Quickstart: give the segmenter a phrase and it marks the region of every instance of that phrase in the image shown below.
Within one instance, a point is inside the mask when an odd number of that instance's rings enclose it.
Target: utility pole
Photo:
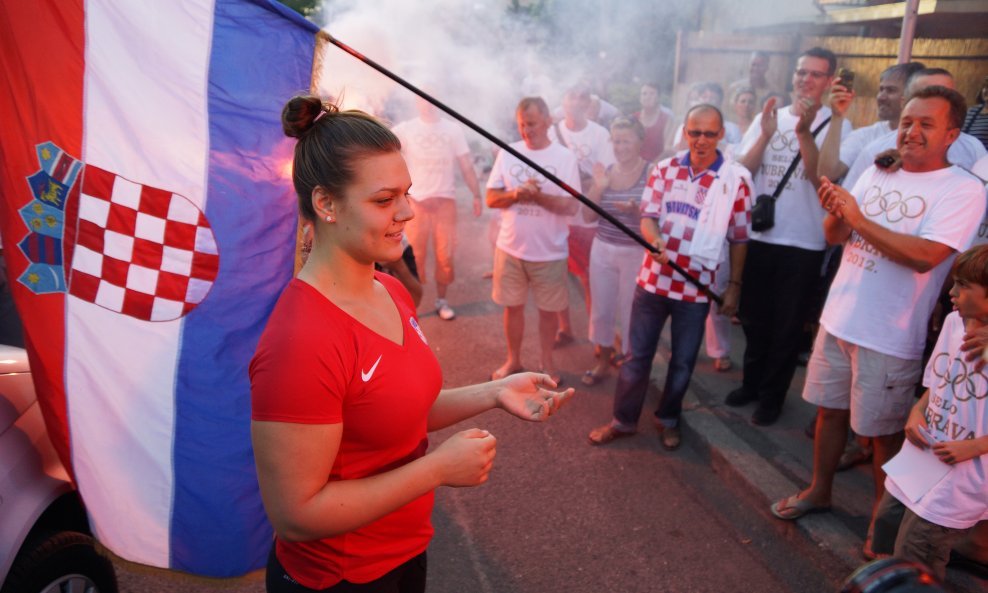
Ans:
[[[898,64],[903,64],[911,61],[913,40],[915,34],[916,22],[918,18],[918,10],[919,0],[906,0],[905,5],[905,12],[903,17],[898,56]]]

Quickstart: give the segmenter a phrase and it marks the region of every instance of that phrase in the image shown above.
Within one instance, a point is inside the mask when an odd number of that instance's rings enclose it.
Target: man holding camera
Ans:
[[[757,425],[771,425],[778,419],[797,364],[798,347],[812,292],[820,275],[825,245],[822,227],[824,213],[816,197],[814,179],[804,172],[816,170],[816,150],[810,162],[801,162],[775,201],[775,221],[773,227],[752,234],[744,271],[740,307],[740,316],[746,339],[742,386],[727,395],[726,403],[734,407],[757,401],[751,422]],[[830,85],[837,59],[829,50],[816,47],[801,53],[793,76],[793,101],[791,106],[777,111],[774,100],[769,100],[751,125],[742,142],[738,161],[752,172],[757,195],[772,195],[789,166],[801,151],[801,144],[814,142],[812,134],[830,115],[830,109],[821,105],[822,97]],[[844,121],[845,134],[851,132],[850,124]]]
[[[918,61],[890,66],[881,73],[876,98],[878,121],[870,125],[855,129],[850,135],[842,137],[840,127],[834,126],[829,127],[820,150],[817,177],[824,176],[835,181],[843,177],[865,147],[876,139],[897,131],[899,118],[903,107],[907,83],[912,74],[926,67]],[[855,95],[853,87],[838,78],[830,90],[830,102],[834,122],[845,120],[850,109]],[[852,187],[854,183],[844,183],[848,187]]]

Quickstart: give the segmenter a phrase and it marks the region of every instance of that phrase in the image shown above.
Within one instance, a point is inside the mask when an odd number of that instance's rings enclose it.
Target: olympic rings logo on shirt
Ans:
[[[414,138],[415,145],[425,150],[436,148],[443,148],[447,143],[447,139],[446,134],[434,132],[424,132],[416,135]]]
[[[776,133],[771,140],[769,146],[772,150],[779,151],[797,152],[799,149],[798,139],[796,137],[794,130],[789,130],[783,133]]]
[[[537,184],[541,185],[548,180],[532,168],[521,163],[516,163],[509,168],[509,175],[520,184],[523,184],[530,180],[534,180]],[[542,167],[551,174],[556,175],[555,167],[549,166]]]
[[[940,352],[933,360],[932,373],[942,381],[937,387],[941,388],[950,385],[955,398],[959,401],[968,401],[973,397],[977,399],[982,399],[987,395],[988,377],[981,371],[974,371],[973,368],[969,369],[967,363],[960,357],[950,358],[948,353]],[[959,367],[958,372],[952,375],[951,368],[953,363],[957,363]],[[958,385],[963,385],[964,394],[958,392]]]
[[[913,219],[922,216],[926,208],[926,202],[921,196],[915,195],[903,198],[901,192],[894,190],[883,194],[878,186],[872,186],[865,193],[862,203],[862,209],[868,217],[877,217],[884,212],[887,222],[896,223],[906,218]]]

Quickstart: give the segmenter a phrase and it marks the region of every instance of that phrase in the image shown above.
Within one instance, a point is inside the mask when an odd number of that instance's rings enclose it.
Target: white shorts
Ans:
[[[802,399],[819,406],[834,409],[850,409],[850,427],[860,436],[871,437],[891,435],[903,430],[910,411],[915,402],[915,389],[922,375],[921,360],[908,360],[884,354],[834,337],[821,327],[816,338],[807,370]]]

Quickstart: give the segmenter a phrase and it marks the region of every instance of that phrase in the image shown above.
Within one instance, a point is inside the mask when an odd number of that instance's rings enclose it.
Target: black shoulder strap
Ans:
[[[776,187],[771,198],[777,200],[794,172],[801,159],[801,153],[798,151],[791,164]],[[812,132],[812,136],[815,138],[824,127],[830,122],[831,118],[829,116]]]

